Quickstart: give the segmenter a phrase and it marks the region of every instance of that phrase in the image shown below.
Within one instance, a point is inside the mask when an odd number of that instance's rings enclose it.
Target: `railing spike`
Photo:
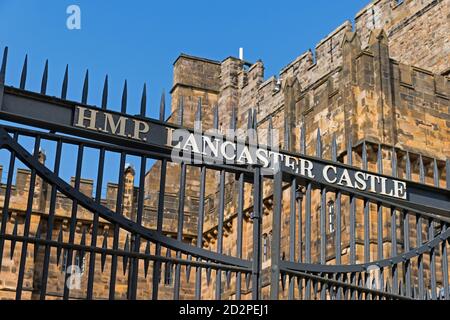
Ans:
[[[425,171],[424,167],[423,158],[421,154],[419,157],[419,175],[420,183],[425,183]]]
[[[146,259],[144,259],[144,274],[145,278],[147,277],[149,265],[149,259],[147,258]],[[145,253],[146,257],[150,256],[150,243],[148,240],[146,244]]]
[[[106,75],[104,80],[104,84],[102,94],[102,98],[101,105],[102,109],[107,109],[108,93],[108,75]]]
[[[322,147],[321,132],[319,127],[317,130],[316,147],[316,156],[320,158],[322,157]]]
[[[161,96],[160,105],[160,109],[159,120],[163,122],[164,120],[165,122],[165,92],[163,89]]]
[[[41,89],[40,93],[44,95],[46,94],[48,78],[48,58],[45,63],[45,65],[42,78],[41,85]]]
[[[213,123],[214,127],[215,130],[219,130],[219,114],[218,105],[215,105],[214,110],[214,119]]]
[[[332,157],[332,161],[337,162],[337,142],[335,133],[333,133],[332,140],[331,153]]]
[[[302,125],[300,129],[300,153],[304,155],[306,154],[306,129],[304,121],[303,121]]]
[[[123,273],[125,276],[126,272],[128,263],[128,255],[127,255],[129,251],[130,247],[129,239],[129,235],[127,233],[124,246],[123,263]]]
[[[252,274],[246,273],[245,276],[246,290],[248,291],[250,287],[251,275]]]
[[[314,297],[317,295],[318,291],[318,281],[312,281],[313,283],[313,289]]]
[[[16,241],[17,240],[13,239],[11,241],[10,256],[11,261],[13,258],[15,249]],[[13,230],[12,235],[14,237],[16,237],[18,233],[18,217],[16,216]]]
[[[391,293],[391,287],[389,281],[387,281],[385,287],[385,292],[387,293]]]
[[[286,273],[281,273],[281,286],[283,293],[286,287],[286,281],[287,277]]]
[[[381,144],[378,145],[377,158],[377,165],[378,173],[382,174],[383,173],[383,169],[382,154],[382,148]]]
[[[82,246],[85,246],[86,242],[86,233],[85,229],[83,229],[82,236],[80,241],[80,245]]]
[[[207,284],[209,287],[211,280],[211,273],[212,271],[210,267],[209,267],[207,268],[206,269],[206,276]]]
[[[348,140],[347,147],[347,163],[348,165],[352,165],[353,163],[353,159],[352,155],[353,145],[352,138],[350,135]]]
[[[227,270],[226,273],[226,279],[227,287],[229,290],[231,283],[231,271]]]
[[[434,179],[434,183],[435,187],[439,187],[439,171],[438,167],[437,160],[438,159],[434,158],[433,165]]]
[[[127,80],[125,80],[122,94],[121,107],[121,111],[122,113],[126,113],[127,105]]]
[[[290,134],[289,130],[290,130],[289,126],[288,119],[286,116],[284,119],[284,131],[283,129],[284,135],[284,149],[286,150],[290,150]]]
[[[61,99],[65,100],[67,96],[68,84],[68,74],[69,70],[68,69],[68,65],[66,65],[65,72],[64,74],[62,87],[61,92]]]
[[[103,273],[106,260],[106,252],[103,250],[106,250],[108,246],[107,242],[107,238],[108,236],[105,232],[102,245],[103,252],[102,250],[101,257],[101,270]]]
[[[202,123],[201,125],[202,117],[202,99],[200,96],[198,99],[197,110],[196,108],[195,118],[194,129],[198,131],[201,131],[202,129]]]
[[[189,283],[190,279],[191,270],[191,266],[192,265],[188,264],[186,266],[186,282]],[[187,260],[190,261],[192,260],[191,256],[189,254]]]
[[[143,89],[141,97],[141,102],[140,115],[143,117],[147,116],[146,115],[147,96],[147,94],[146,83],[144,83],[143,88]]]
[[[35,238],[36,240],[40,240],[41,238],[41,224],[39,223],[35,234]],[[34,246],[34,256],[37,257],[39,248],[39,242],[36,242]]]
[[[397,177],[397,154],[394,147],[393,149],[392,147],[391,162],[391,173],[393,177]]]
[[[232,112],[230,124],[230,129],[235,130],[236,130],[237,126],[236,109],[233,105],[232,110]]]
[[[4,50],[1,67],[0,70],[0,84],[4,84],[5,80],[6,71],[7,61],[8,51],[8,47],[5,47]]]
[[[359,287],[362,288],[364,287],[364,285],[362,277],[360,273],[358,275],[358,282],[357,282]],[[358,300],[361,300],[362,298],[362,293],[360,290],[358,293]]]
[[[273,120],[272,115],[270,115],[269,120],[268,130],[267,137],[267,144],[269,147],[273,147]]]
[[[81,103],[83,104],[87,104],[88,93],[89,81],[89,70],[86,70],[83,86],[82,93],[82,98]]]
[[[58,241],[57,252],[57,265],[59,265],[62,250],[63,236],[63,228],[62,224],[61,224],[58,236],[57,243]]]
[[[25,89],[27,74],[28,55],[26,55],[25,58],[24,63],[22,69],[20,81],[20,89]]]
[[[183,125],[184,109],[184,99],[182,95],[179,99],[179,106],[178,119],[178,123],[181,127]]]
[[[297,287],[301,298],[301,295],[303,291],[303,279],[299,277],[296,277]]]
[[[411,180],[411,163],[410,158],[409,151],[407,151],[406,156],[406,178],[407,180]]]
[[[365,141],[364,140],[362,147],[362,160],[363,170],[367,170],[368,168],[368,160],[367,149],[367,145]]]
[[[252,117],[252,110],[250,109],[248,111],[247,128],[249,131],[252,127],[253,122]]]

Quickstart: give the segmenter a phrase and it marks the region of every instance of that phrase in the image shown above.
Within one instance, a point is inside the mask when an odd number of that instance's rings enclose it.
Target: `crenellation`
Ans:
[[[437,74],[443,74],[448,68],[448,62],[450,58],[450,49],[448,42],[449,19],[446,13],[449,9],[448,1],[442,0],[426,0],[422,1],[406,0],[396,6],[393,0],[374,0],[357,14],[355,18],[355,31],[361,36],[363,48],[367,46],[371,30],[378,28],[383,28],[387,32],[392,57],[400,62],[420,67],[431,71]],[[428,45],[422,45],[423,41]]]

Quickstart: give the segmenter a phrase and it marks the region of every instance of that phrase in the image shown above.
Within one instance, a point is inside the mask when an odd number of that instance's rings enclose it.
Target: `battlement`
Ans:
[[[374,0],[363,9],[355,16],[355,30],[360,37],[363,48],[368,45],[370,33],[375,29],[384,29],[389,39],[391,57],[404,64],[414,65],[438,74],[445,74],[449,71],[450,51],[448,44],[448,31],[450,27],[450,23],[448,18],[449,2],[441,0],[425,0],[421,1],[411,0]]]
[[[346,21],[317,43],[314,53],[310,50],[302,54],[292,62],[280,70],[280,78],[283,80],[293,77],[297,78],[301,87],[302,88],[306,87],[338,67],[342,64],[342,43],[346,33],[352,31],[352,25],[350,21]]]

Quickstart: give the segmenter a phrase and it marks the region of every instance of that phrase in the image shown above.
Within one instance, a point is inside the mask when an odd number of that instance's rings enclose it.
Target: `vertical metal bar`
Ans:
[[[320,195],[321,202],[320,211],[320,263],[325,265],[326,261],[326,240],[327,242],[326,233],[326,205],[327,207],[326,198],[326,188],[321,186]],[[317,131],[316,146],[316,155],[318,158],[322,158],[322,143],[321,138],[320,127]]]
[[[431,279],[431,296],[433,300],[436,300],[437,296],[436,295],[436,252],[435,247],[434,247],[430,249],[430,257]],[[436,158],[435,160],[434,158],[433,165],[434,181],[434,185],[435,187],[439,188],[439,171]],[[435,236],[434,222],[430,217],[429,221],[429,227],[428,232],[429,234],[428,241],[434,240]]]
[[[356,225],[356,202],[354,197],[351,193],[349,196],[350,200],[350,264],[356,264],[356,229],[355,231]],[[347,146],[347,164],[351,166],[353,165],[352,148],[352,140],[350,136]],[[356,277],[355,273],[351,273],[350,278],[352,284],[356,286]],[[353,290],[351,290],[351,300],[355,299],[356,292]]]
[[[303,195],[301,189],[298,189],[296,194],[297,200],[297,205],[298,225],[298,256],[297,261],[302,263],[303,259],[303,249],[302,251],[303,243],[303,234],[302,230],[303,226],[302,217],[302,202]]]
[[[281,238],[281,221],[282,199],[282,178],[283,173],[280,168],[275,174],[274,185],[274,202],[273,219],[272,223],[273,231],[272,229],[273,234],[271,248],[271,285],[270,294],[271,300],[277,300],[279,297],[279,291],[280,271],[279,266],[280,262]]]
[[[35,190],[36,178],[36,170],[33,168],[31,168],[31,173],[29,189],[24,226],[24,230],[23,233],[24,239],[22,243],[21,255],[19,269],[17,284],[16,299],[20,300],[23,284],[25,269],[28,247],[28,241],[31,221],[31,217],[33,213],[33,203]],[[38,158],[40,146],[41,139],[39,135],[35,137],[34,152],[33,157]],[[50,233],[53,230],[49,230]]]
[[[78,201],[74,199],[72,202],[71,216],[70,221],[69,242],[70,246],[74,244],[76,228],[77,212]],[[80,144],[78,147],[78,153],[77,155],[76,170],[74,188],[79,191],[83,155],[84,151],[84,145]],[[67,250],[68,253],[67,258],[67,266],[70,267],[72,264],[72,256],[73,250],[71,246]],[[67,300],[69,297],[69,286],[65,285],[64,286],[63,300]],[[66,284],[70,275],[67,271],[71,268],[67,268],[65,274],[65,279],[64,284]]]
[[[443,281],[444,291],[444,299],[446,300],[450,299],[449,290],[449,285],[448,264],[447,242],[449,240],[444,240],[441,242],[442,264],[442,270],[443,278],[442,276]],[[442,223],[441,227],[442,229],[442,233],[446,232],[448,227],[447,223]]]
[[[15,158],[16,160],[15,153],[11,151],[10,156],[8,171],[7,182],[5,193],[4,201],[2,211],[2,218],[0,232],[0,272],[1,274],[1,269],[3,257],[4,245],[5,238],[3,237],[6,232],[6,226],[8,221],[9,213],[9,206],[11,194],[13,174],[14,174]],[[18,141],[18,134],[16,131],[14,134],[14,141]]]
[[[242,259],[243,243],[243,218],[244,196],[244,173],[239,173],[238,184],[237,215],[237,258]],[[236,301],[241,299],[242,276],[241,272],[237,272],[236,277]],[[232,119],[231,124],[231,129],[235,132],[237,124],[236,113],[236,109],[233,107]],[[271,129],[272,122],[270,117],[269,122],[269,130],[268,139],[271,139],[272,133]],[[269,141],[267,145],[271,146],[271,141]]]
[[[123,192],[124,190],[124,171],[126,156],[125,152],[121,152],[120,161],[119,176],[117,197],[115,215],[122,215]],[[114,301],[115,297],[115,289],[117,269],[117,258],[118,258],[116,254],[112,254],[111,267],[111,273],[109,291],[109,299]],[[115,251],[118,250],[119,245],[119,241],[120,229],[118,224],[114,224],[113,250]]]
[[[336,265],[341,265],[341,256],[342,252],[341,247],[341,198],[342,198],[340,189],[335,194],[335,255]],[[331,153],[332,161],[337,162],[337,145],[336,136],[337,135],[333,134],[332,141]],[[339,300],[341,299],[341,291],[342,291],[340,287],[336,287],[336,299]],[[341,275],[336,273],[335,277],[337,281],[341,281]]]
[[[161,235],[163,226],[164,211],[164,207],[165,189],[166,181],[167,161],[164,157],[161,161],[160,177],[158,202],[157,215],[157,223],[156,232]],[[159,286],[161,270],[161,263],[159,260],[155,260],[153,267],[152,290],[152,299],[157,301],[158,297]],[[164,91],[161,96],[159,121],[164,122],[165,112],[165,96]],[[161,255],[161,245],[156,242],[155,253],[156,257]]]
[[[177,238],[178,242],[183,240],[184,214],[185,199],[186,179],[186,166],[185,161],[181,163],[180,185],[178,207],[178,217]],[[175,272],[174,297],[174,300],[179,300],[180,289],[181,273],[181,265],[176,263]],[[181,253],[179,250],[176,255],[179,260],[181,257]]]
[[[197,242],[197,247],[202,248],[203,235],[204,217],[205,192],[206,184],[206,167],[202,165],[200,176],[200,185],[199,204],[198,219]],[[201,298],[201,277],[202,269],[197,266],[196,273],[195,299],[200,300]],[[199,261],[199,259],[196,260]]]
[[[403,212],[404,242],[404,251],[409,253],[410,247],[410,233],[409,216],[408,211],[404,210]],[[406,291],[406,297],[411,297],[411,262],[412,261],[408,260],[404,262],[405,283]],[[407,152],[406,157],[406,179],[411,181],[411,165],[410,161],[409,152]]]
[[[364,198],[364,254],[364,262],[366,263],[370,262],[370,218],[369,213],[370,209],[368,200]],[[367,149],[366,142],[363,142],[362,155],[362,168],[367,171],[368,167],[367,153]]]
[[[442,242],[442,249],[441,247],[442,255],[442,266],[443,272],[444,292],[444,296],[446,300],[450,299],[449,286],[448,264],[447,242],[449,241],[445,240],[443,241]],[[446,159],[446,188],[450,190],[450,159]],[[448,228],[448,227],[447,223],[443,223],[442,228],[442,233],[446,232]]]
[[[305,255],[306,263],[311,263],[311,189],[312,187],[310,182],[308,182],[306,188],[306,192],[305,215]],[[308,301],[311,297],[311,281],[308,277],[306,280],[306,293],[305,297]]]
[[[434,247],[430,249],[430,266],[431,280],[430,278],[431,284],[431,298],[436,301],[436,262],[435,247]],[[428,241],[431,241],[435,236],[434,226],[433,221],[432,219],[428,219]]]
[[[295,253],[296,235],[295,230],[296,232],[296,200],[297,184],[294,176],[291,181],[290,206],[289,239],[290,243],[289,252],[289,257],[290,261],[295,262]],[[289,298],[291,301],[294,297],[295,280],[292,276],[289,280]]]
[[[383,232],[383,209],[382,205],[378,201],[377,206],[377,259],[382,260],[384,256],[384,251],[383,253],[384,248],[383,241],[384,243]],[[377,172],[382,175],[383,172],[382,146],[379,143],[377,154]],[[384,269],[380,268],[379,288],[381,289],[384,288],[384,274],[383,276]]]
[[[145,184],[146,168],[147,158],[142,155],[140,164],[139,183],[139,191],[138,195],[137,204],[136,224],[140,226],[142,225],[142,220],[144,208],[144,194]],[[136,300],[138,275],[139,271],[139,259],[131,257],[130,265],[130,269],[129,276],[130,276],[131,288],[129,288],[129,299]],[[134,252],[139,252],[140,250],[141,241],[140,236],[136,233],[134,241]],[[145,112],[145,108],[140,110]],[[131,235],[132,239],[134,235]]]
[[[139,189],[137,203],[136,222],[139,226],[142,225],[142,219],[144,207],[144,200],[146,167],[147,159],[144,155],[143,157],[142,155],[140,164],[139,185]],[[129,281],[130,283],[128,290],[128,295],[129,299],[134,300],[136,299],[137,289],[138,273],[139,263],[139,259],[132,257],[130,259]],[[139,234],[133,235],[132,233],[131,238],[131,251],[138,252],[140,251],[140,245],[141,243]],[[146,84],[144,83],[143,89],[141,97],[140,116],[145,118],[146,108]]]
[[[104,168],[105,158],[105,148],[101,148],[99,152],[99,162],[97,174],[97,181],[95,197],[95,202],[100,205],[101,199],[101,195],[103,183]],[[91,251],[90,255],[89,264],[89,271],[87,289],[87,299],[89,300],[93,298],[93,289],[95,273],[95,261],[96,255],[94,251]],[[91,247],[96,247],[97,245],[98,226],[99,222],[99,216],[97,212],[94,213],[91,242]]]
[[[391,210],[391,256],[396,258],[397,254],[397,230],[396,211],[395,207],[391,207],[390,212]],[[398,264],[394,264],[391,266],[392,270],[392,292],[397,294],[398,286]],[[392,167],[391,170],[392,175],[395,179],[397,176],[397,157],[395,149],[393,147],[391,154],[391,165]]]
[[[177,239],[178,241],[182,241],[183,237],[184,215],[185,198],[186,178],[186,163],[183,161],[181,164],[181,169],[179,186],[180,186],[179,192],[178,211],[178,216]],[[181,265],[176,263],[175,272],[174,297],[175,301],[179,299],[180,286],[181,276]],[[184,104],[183,97],[181,97],[179,107],[178,120],[181,127],[183,125],[184,115]],[[176,256],[179,260],[181,257],[181,252],[176,252]]]
[[[223,226],[224,220],[225,198],[225,171],[221,169],[220,174],[219,193],[218,228],[218,233],[217,252],[221,255],[223,248]],[[216,300],[221,300],[221,293],[222,285],[221,281],[222,277],[222,270],[217,269],[216,281]]]
[[[424,273],[423,258],[423,254],[419,254],[418,258],[418,262],[419,284],[419,299],[423,299],[425,291],[424,290]],[[416,217],[417,240],[417,247],[419,247],[423,244],[422,235],[422,218],[419,214]],[[419,177],[420,183],[425,183],[424,167],[423,162],[422,156],[420,154],[419,159]]]
[[[321,199],[320,216],[320,263],[322,264],[326,264],[326,245],[327,241],[326,232],[326,209],[327,205],[326,198],[326,188],[322,186],[320,194]]]
[[[259,300],[261,295],[260,275],[261,267],[261,236],[262,214],[262,187],[261,168],[256,166],[254,170],[253,195],[253,236],[253,253],[252,276],[252,300]]]
[[[48,273],[50,258],[51,248],[47,243],[45,246],[44,254],[43,271],[40,292],[40,299],[44,300],[46,296],[47,284]],[[52,186],[51,194],[50,198],[49,211],[47,222],[47,230],[53,230],[54,226],[55,210],[56,202],[57,190],[56,186]],[[55,159],[54,170],[54,174],[58,176],[59,174],[61,158],[62,147],[62,143],[61,139],[58,139],[56,150]],[[52,239],[52,232],[47,232],[46,237],[48,241]],[[18,287],[16,294],[16,298],[19,299],[21,292]]]
[[[244,195],[244,175],[242,172],[239,176],[238,187],[239,188],[238,195],[238,207],[237,228],[237,257],[242,259],[243,235],[243,217]],[[241,272],[237,272],[236,289],[236,299],[239,300],[241,299],[241,283],[242,279]]]

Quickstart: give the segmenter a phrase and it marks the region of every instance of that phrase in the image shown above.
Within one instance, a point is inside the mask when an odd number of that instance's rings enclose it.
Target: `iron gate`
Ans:
[[[67,100],[68,68],[65,73],[60,97],[47,96],[48,63],[45,64],[40,93],[26,91],[27,58],[24,63],[19,89],[4,84],[7,56],[5,48],[0,75],[0,117],[13,123],[0,125],[1,150],[7,156],[5,164],[6,182],[1,185],[0,273],[2,297],[20,299],[306,299],[449,299],[448,256],[450,209],[450,163],[427,159],[390,147],[364,141],[355,146],[349,139],[345,152],[339,154],[336,138],[331,142],[331,160],[322,159],[323,147],[320,130],[317,134],[315,155],[306,155],[305,125],[301,128],[301,154],[282,150],[283,154],[345,169],[371,172],[370,163],[375,164],[380,178],[405,180],[410,198],[402,200],[305,177],[283,166],[274,176],[261,175],[262,166],[246,166],[215,163],[172,163],[172,148],[158,143],[130,139],[130,135],[111,135],[96,128],[84,128],[72,124],[81,107],[96,112],[107,111],[108,81],[106,77],[100,108],[88,105],[88,73],[85,79],[80,103]],[[183,101],[179,102],[178,124],[166,121],[164,96],[161,101],[159,120],[146,118],[146,92],[144,86],[139,116],[127,115],[127,87],[125,82],[120,113],[108,110],[111,119],[133,118],[138,131],[148,122],[156,142],[165,129],[183,129]],[[73,158],[75,174],[72,180],[64,179],[61,168],[63,155]],[[117,183],[108,185],[108,198],[104,199],[105,174],[117,170]],[[82,175],[84,166],[96,167],[96,177],[90,185]],[[135,159],[138,180],[136,186],[128,180],[133,169],[126,165],[129,158]],[[390,175],[384,175],[383,152],[388,152],[391,162]],[[257,129],[256,112],[249,111],[248,129]],[[201,100],[195,113],[197,127],[201,123],[203,106]],[[148,183],[150,168],[157,178],[157,191]],[[167,190],[167,179],[177,180],[178,190]],[[114,153],[118,158],[118,167],[113,167],[107,158]],[[433,186],[426,184],[428,167],[432,168]],[[219,126],[219,112],[216,106],[213,121],[216,130]],[[262,233],[265,220],[271,225],[271,234]],[[95,153],[97,160],[93,163],[85,158],[86,153]],[[43,145],[52,146],[51,156],[41,151]],[[272,147],[272,132],[269,128],[267,146]],[[42,160],[53,158],[51,168]],[[185,191],[195,183],[194,193]],[[217,181],[212,190],[207,181]],[[188,223],[195,232],[185,232]],[[232,127],[237,127],[234,113]],[[369,162],[369,154],[377,157]],[[399,171],[398,160],[404,164]],[[73,152],[65,153],[69,145]]]

